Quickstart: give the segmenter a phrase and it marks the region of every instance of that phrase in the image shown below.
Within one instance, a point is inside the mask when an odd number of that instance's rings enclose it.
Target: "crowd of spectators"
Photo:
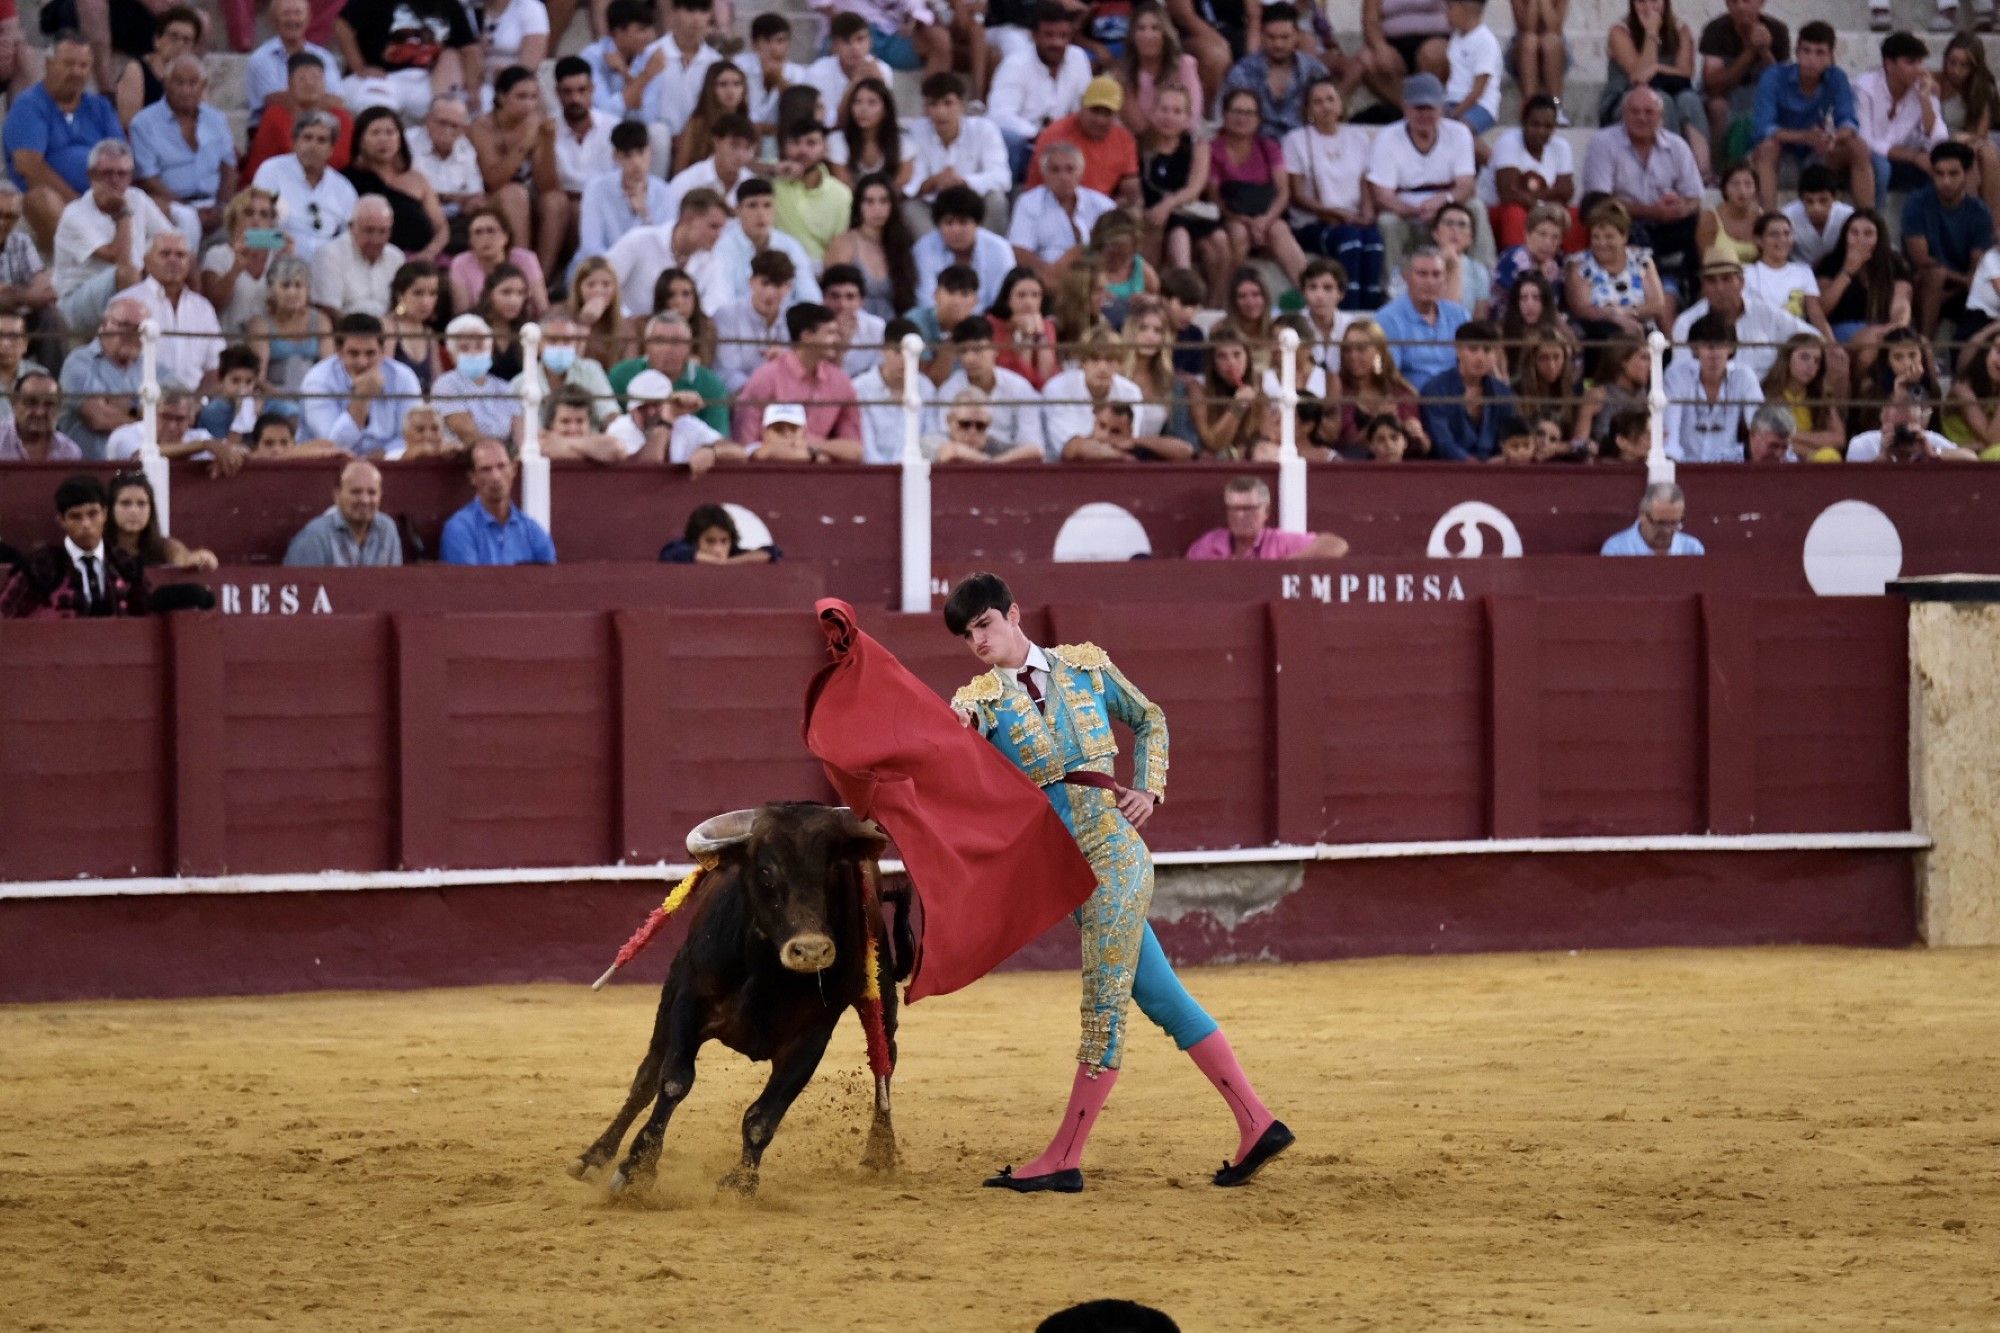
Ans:
[[[1271,459],[1280,448],[1281,331],[1299,336],[1297,443],[1309,461],[1632,462],[1650,437],[1648,332],[1670,333],[1665,451],[1687,461],[1902,458],[2000,457],[1997,86],[1978,37],[1961,32],[1940,53],[1880,18],[1879,66],[1850,80],[1823,20],[1791,30],[1750,0],[1684,22],[1667,0],[1633,0],[1605,38],[1607,80],[1588,115],[1565,103],[1567,0],[1513,0],[1515,41],[1503,48],[1477,0],[1367,0],[1346,46],[1323,6],[1147,0],[820,0],[822,49],[797,49],[793,20],[770,12],[740,24],[728,0],[349,0],[275,0],[246,66],[249,130],[240,143],[210,96],[203,46],[251,45],[247,5],[226,5],[224,33],[193,9],[126,5],[145,21],[106,25],[96,4],[38,54],[0,36],[7,180],[0,183],[0,459],[135,458],[140,322],[159,325],[160,451],[227,476],[265,456],[467,457],[478,488],[445,544],[467,558],[554,558],[502,496],[524,433],[522,385],[540,387],[542,450],[607,466],[894,462],[904,453],[904,389],[917,382],[922,452],[943,463]],[[371,469],[349,469],[333,509],[299,540],[364,563],[391,548],[361,499]],[[898,105],[897,73],[916,76],[921,115]],[[1600,124],[1572,148],[1571,114]]]

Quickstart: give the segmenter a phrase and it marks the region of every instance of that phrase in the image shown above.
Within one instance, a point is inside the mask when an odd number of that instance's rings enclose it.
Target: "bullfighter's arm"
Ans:
[[[1134,785],[1152,795],[1156,801],[1163,801],[1168,764],[1168,731],[1163,710],[1135,687],[1112,662],[1108,655],[1091,643],[1064,649],[1065,658],[1074,665],[1101,675],[1105,702],[1111,715],[1131,727],[1134,733]]]
[[[993,671],[984,673],[956,692],[951,702],[953,709],[972,718],[975,729],[983,736],[988,735],[997,723],[996,707],[1003,693],[998,677]]]

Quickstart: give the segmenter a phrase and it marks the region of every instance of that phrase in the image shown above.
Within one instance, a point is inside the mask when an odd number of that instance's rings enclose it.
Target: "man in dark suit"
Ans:
[[[44,544],[27,557],[0,591],[0,618],[69,618],[143,615],[149,610],[140,560],[105,540],[108,512],[106,491],[97,477],[79,473],[59,485],[54,502],[65,534],[61,542]]]

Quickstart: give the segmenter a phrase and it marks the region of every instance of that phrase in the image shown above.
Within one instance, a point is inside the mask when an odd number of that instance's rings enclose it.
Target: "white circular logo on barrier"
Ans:
[[[1519,531],[1505,513],[1491,504],[1480,501],[1465,501],[1454,505],[1439,518],[1429,537],[1427,555],[1432,558],[1479,558],[1486,554],[1486,529],[1492,528],[1500,542],[1500,556],[1515,559],[1524,555]],[[1451,550],[1451,536],[1456,531],[1461,549]]]
[[[767,525],[753,511],[734,503],[724,502],[722,507],[736,523],[741,549],[749,551],[773,545],[773,539]]]
[[[1122,506],[1107,502],[1093,502],[1080,507],[1066,519],[1054,542],[1053,559],[1059,562],[1098,562],[1123,561],[1152,553],[1149,537],[1140,521]]]
[[[1824,596],[1870,596],[1883,594],[1886,584],[1900,575],[1903,551],[1900,535],[1893,521],[1877,506],[1858,500],[1843,500],[1829,506],[1814,520],[1803,542],[1803,570],[1814,593]]]

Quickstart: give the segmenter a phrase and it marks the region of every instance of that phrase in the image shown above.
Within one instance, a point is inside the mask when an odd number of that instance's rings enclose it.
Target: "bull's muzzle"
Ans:
[[[833,940],[824,934],[803,933],[792,937],[784,943],[780,951],[781,965],[792,971],[803,973],[816,973],[824,970],[834,962],[836,951]]]

